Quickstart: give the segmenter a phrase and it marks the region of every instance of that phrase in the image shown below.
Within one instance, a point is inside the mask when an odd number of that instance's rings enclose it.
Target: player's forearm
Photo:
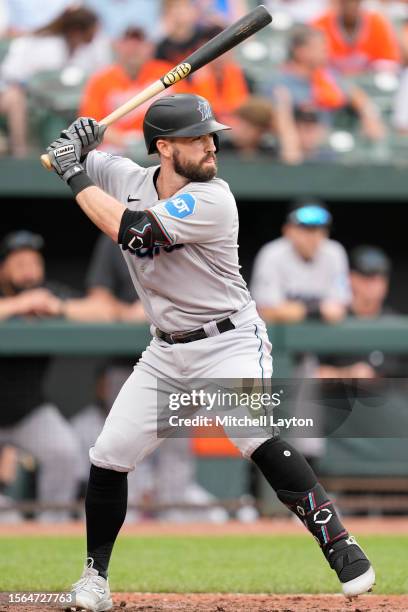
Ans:
[[[72,321],[93,322],[111,322],[117,320],[118,318],[114,302],[104,301],[102,304],[100,300],[97,300],[92,298],[69,299],[62,303],[62,307],[61,314],[67,319]]]
[[[326,365],[320,365],[317,369],[315,374],[315,378],[333,379],[338,378],[342,378],[349,377],[347,374],[347,368],[337,367]]]
[[[121,219],[126,208],[122,203],[95,186],[90,186],[80,192],[76,197],[77,202],[83,211],[88,217],[100,230],[106,234],[117,243]]]
[[[303,303],[294,301],[287,301],[273,307],[259,307],[258,309],[261,317],[266,321],[280,323],[295,323],[304,320],[307,314],[307,310]]]
[[[17,316],[23,314],[21,306],[21,301],[18,296],[14,297],[4,298],[0,299],[0,320],[5,320],[13,316]]]

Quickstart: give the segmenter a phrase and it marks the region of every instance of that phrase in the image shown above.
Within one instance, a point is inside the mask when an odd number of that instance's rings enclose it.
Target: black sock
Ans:
[[[126,516],[127,504],[127,473],[100,468],[93,465],[91,467],[85,502],[87,534],[87,556],[93,558],[94,562],[93,566],[103,577],[107,578],[108,567],[114,543]]]
[[[348,533],[342,524],[332,503],[323,487],[318,483],[317,478],[307,461],[297,450],[285,441],[278,439],[270,439],[255,450],[251,457],[277,494],[279,499],[293,512],[297,515],[314,537],[324,551],[335,541],[348,537]]]

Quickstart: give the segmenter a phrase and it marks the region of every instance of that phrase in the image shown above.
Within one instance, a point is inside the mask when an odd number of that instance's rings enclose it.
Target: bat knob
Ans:
[[[48,170],[50,170],[52,169],[52,165],[49,158],[48,154],[43,154],[40,159],[43,167]]]

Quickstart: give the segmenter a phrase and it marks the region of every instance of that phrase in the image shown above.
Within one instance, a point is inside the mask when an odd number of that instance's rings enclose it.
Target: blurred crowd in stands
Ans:
[[[340,160],[383,161],[395,153],[403,157],[408,129],[408,2],[401,0],[264,0],[274,18],[272,24],[238,47],[173,87],[174,92],[193,91],[208,98],[222,121],[232,123],[233,131],[225,137],[225,149],[247,157],[259,153],[285,163]],[[256,0],[86,0],[79,2],[62,0],[46,3],[36,0],[0,0],[0,154],[24,157],[34,154],[78,115],[91,116],[99,120],[182,60],[229,24],[257,5]],[[141,137],[141,123],[148,103],[109,127],[105,137],[104,149],[137,157],[145,154]]]

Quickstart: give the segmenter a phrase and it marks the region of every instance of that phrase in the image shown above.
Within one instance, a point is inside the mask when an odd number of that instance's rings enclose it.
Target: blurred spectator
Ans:
[[[229,120],[232,130],[223,133],[221,151],[232,151],[240,153],[242,155],[250,157],[258,153],[263,153],[277,157],[277,146],[271,142],[273,126],[273,108],[270,101],[261,97],[251,96],[231,114]]]
[[[329,128],[327,124],[322,121],[316,108],[312,105],[304,104],[293,107],[289,92],[285,87],[277,87],[274,92],[275,102],[275,124],[280,147],[280,158],[284,163],[295,164],[317,161],[331,161],[335,158],[334,151],[328,145]]]
[[[233,58],[232,52],[222,55],[203,67],[192,75],[191,80],[192,88],[195,94],[205,97],[211,104],[215,114],[222,120],[227,120],[229,114],[246,101],[250,93],[248,85],[243,69]],[[213,27],[205,31],[201,36],[200,45],[205,43],[221,32],[223,28],[217,27]]]
[[[72,4],[72,0],[54,0],[51,2],[45,2],[42,0],[6,0],[5,5],[7,17],[8,35],[14,36],[33,32],[51,22],[59,16]]]
[[[84,4],[98,15],[104,31],[113,39],[120,38],[125,30],[129,28],[140,28],[144,30],[149,38],[156,39],[160,32],[161,0],[83,0]]]
[[[13,523],[20,522],[21,516],[17,510],[12,509],[13,501],[8,494],[10,488],[16,479],[18,462],[18,452],[15,447],[8,445],[2,446],[0,443],[0,523]]]
[[[393,116],[392,120],[394,128],[400,133],[404,135],[408,135],[408,68],[405,68],[402,73],[400,79],[399,87],[394,99],[393,112]]]
[[[199,9],[201,20],[210,25],[217,24],[225,26],[226,25],[234,22],[240,18],[250,10],[246,0],[196,0],[196,3]]]
[[[68,422],[62,417],[57,408],[48,401],[44,394],[43,383],[50,360],[47,356],[9,356],[0,358],[1,385],[0,390],[0,444],[8,443],[24,449],[35,457],[39,465],[38,500],[45,503],[69,503],[74,501],[79,474],[78,443]],[[41,236],[21,231],[7,235],[0,243],[0,320],[18,317],[42,318],[59,316],[61,299],[70,295],[70,290],[58,284],[45,281],[44,261],[41,251],[44,242]],[[67,513],[48,511],[41,515],[42,520],[58,520],[67,518]]]
[[[381,14],[365,10],[362,5],[362,0],[337,0],[336,8],[329,11],[314,22],[315,27],[319,28],[326,36],[329,47],[329,52],[331,64],[342,73],[346,75],[358,74],[371,69],[396,69],[401,60],[401,55],[398,40],[391,23]]]
[[[83,95],[79,112],[80,116],[88,116],[100,120],[168,71],[172,66],[167,62],[153,58],[153,43],[147,39],[142,29],[127,29],[121,38],[115,41],[116,62],[92,76],[86,86]],[[132,144],[140,140],[142,136],[143,117],[150,102],[146,103],[117,121],[114,125],[109,127],[104,138],[104,146],[109,147],[121,152],[131,148]],[[183,81],[173,86],[172,91],[176,93],[188,92],[189,88],[187,82]]]
[[[385,302],[389,291],[389,279],[391,268],[391,263],[388,257],[382,249],[372,246],[362,246],[353,250],[350,255],[350,279],[352,298],[348,313],[352,317],[362,320],[376,320],[385,315],[397,314],[395,310],[387,306]],[[406,375],[407,361],[405,357],[392,354],[386,356],[381,350],[372,350],[367,353],[359,354],[327,356],[321,359],[322,363],[317,371],[317,376],[323,378],[374,378],[378,376],[387,377],[397,377]]]
[[[156,51],[156,58],[170,62],[173,66],[181,62],[197,48],[200,44],[203,30],[198,24],[199,14],[197,6],[190,0],[164,0],[163,5],[163,11],[164,37],[158,44]]]
[[[9,21],[9,17],[6,2],[5,0],[0,0],[0,37],[3,37],[8,27]]]
[[[406,0],[365,0],[364,4],[364,8],[370,11],[378,12],[382,14],[388,19],[394,22],[399,22],[404,19],[408,18],[408,6]]]
[[[42,72],[60,70],[71,65],[86,74],[107,64],[110,58],[110,45],[107,39],[98,34],[98,23],[95,14],[85,8],[72,8],[67,10],[52,23],[31,35],[24,36],[13,40],[2,64],[0,76],[6,85],[0,96],[0,111],[7,116],[11,151],[14,156],[23,157],[28,153],[27,134],[27,105],[25,87],[32,77]]]
[[[101,234],[96,243],[91,259],[86,278],[87,298],[90,303],[95,303],[95,318],[99,317],[96,311],[106,308],[111,312],[112,320],[141,322],[147,321],[142,304],[138,297],[132,282],[120,247],[105,235]]]
[[[328,238],[332,218],[330,213],[322,203],[312,199],[296,204],[288,213],[281,237],[264,245],[256,257],[252,275],[251,292],[256,302],[261,317],[268,321],[294,323],[309,318],[319,318],[330,323],[336,323],[344,317],[349,300],[348,269],[346,253],[340,244]]]
[[[385,129],[380,116],[375,106],[365,92],[357,86],[352,85],[348,87],[335,77],[334,73],[327,67],[328,56],[326,41],[321,33],[307,26],[298,26],[293,32],[289,41],[288,60],[281,68],[280,72],[268,88],[269,93],[276,100],[278,112],[286,107],[286,112],[298,108],[307,108],[308,111],[312,110],[318,115],[320,122],[329,125],[333,123],[336,112],[350,106],[358,115],[364,134],[372,140],[379,140],[385,137]],[[298,138],[295,132],[294,139]],[[296,119],[292,116],[292,122]]]
[[[283,24],[287,27],[290,27],[293,23],[297,24],[308,23],[314,19],[317,19],[321,14],[325,12],[330,4],[330,0],[267,0],[265,3],[272,14],[277,19],[282,20],[282,14],[286,20]]]

